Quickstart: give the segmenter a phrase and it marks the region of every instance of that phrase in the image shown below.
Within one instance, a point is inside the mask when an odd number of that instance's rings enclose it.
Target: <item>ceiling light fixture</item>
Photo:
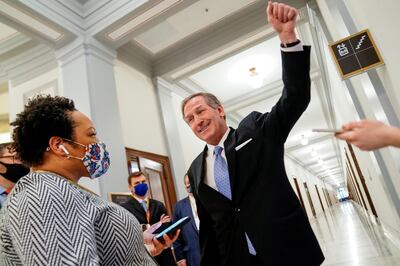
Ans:
[[[311,156],[313,157],[317,157],[318,155],[316,151],[312,148],[311,151]]]
[[[249,69],[250,73],[250,77],[249,81],[250,85],[254,88],[260,88],[263,84],[263,79],[256,70],[256,67],[252,67]]]
[[[251,86],[256,89],[260,88],[263,84],[263,79],[257,71],[255,67],[252,67],[249,69],[250,73],[250,77],[249,81],[250,85]]]

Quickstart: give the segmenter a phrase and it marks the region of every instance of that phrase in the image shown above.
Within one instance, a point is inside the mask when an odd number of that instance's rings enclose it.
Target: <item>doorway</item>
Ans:
[[[164,203],[169,215],[172,215],[173,207],[177,201],[174,183],[171,169],[169,159],[168,157],[152,153],[137,150],[129,148],[125,148],[126,152],[127,164],[128,170],[130,174],[136,171],[142,171],[148,180],[149,186],[149,197]]]

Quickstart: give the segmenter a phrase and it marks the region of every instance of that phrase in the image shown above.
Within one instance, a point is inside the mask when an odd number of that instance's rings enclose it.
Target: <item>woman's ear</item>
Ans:
[[[63,145],[63,140],[59,137],[54,137],[54,136],[49,139],[49,145],[46,151],[51,151],[56,154],[60,156],[64,156],[68,154],[68,152],[64,146]]]

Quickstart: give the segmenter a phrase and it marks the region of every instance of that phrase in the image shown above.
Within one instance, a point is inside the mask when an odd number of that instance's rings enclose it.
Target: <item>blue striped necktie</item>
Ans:
[[[222,156],[221,153],[223,149],[223,148],[219,146],[215,146],[214,151],[215,158],[214,161],[214,177],[217,189],[220,193],[226,197],[231,200],[233,198],[232,197],[229,174],[227,164],[225,160]],[[253,255],[257,255],[253,245],[252,244],[246,233],[245,234],[248,246],[249,253]]]

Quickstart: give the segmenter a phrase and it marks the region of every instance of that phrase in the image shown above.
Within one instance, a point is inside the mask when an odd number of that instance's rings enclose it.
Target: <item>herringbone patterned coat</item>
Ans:
[[[32,172],[20,180],[14,188],[0,214],[0,265],[139,265],[157,265],[145,249],[142,232],[139,224],[135,217],[126,210],[72,184],[63,178],[53,173],[38,173]]]

